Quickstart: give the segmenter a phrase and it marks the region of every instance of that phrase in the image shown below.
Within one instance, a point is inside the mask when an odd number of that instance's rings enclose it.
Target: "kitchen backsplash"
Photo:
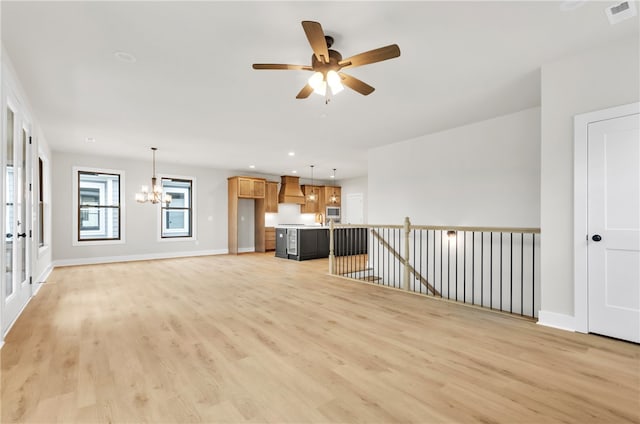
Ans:
[[[300,214],[300,205],[294,204],[287,204],[283,203],[278,205],[278,213],[269,213],[265,214],[265,227],[272,227],[281,224],[296,224],[309,225],[315,223],[315,214]]]

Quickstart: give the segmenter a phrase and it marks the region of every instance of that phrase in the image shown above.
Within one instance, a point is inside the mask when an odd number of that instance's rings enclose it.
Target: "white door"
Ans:
[[[28,300],[31,295],[29,280],[29,256],[28,241],[30,230],[29,226],[31,221],[28,209],[29,201],[27,165],[29,136],[26,129],[18,125],[18,117],[14,109],[8,105],[4,111],[5,119],[4,179],[5,183],[4,192],[5,221],[4,225],[5,249],[5,267],[4,272],[2,298],[4,302],[3,313],[3,334],[15,319]]]
[[[588,124],[588,320],[589,332],[601,334],[640,343],[640,115],[636,114]]]
[[[345,203],[346,215],[341,222],[348,224],[364,224],[364,216],[363,193],[353,193],[346,196]]]

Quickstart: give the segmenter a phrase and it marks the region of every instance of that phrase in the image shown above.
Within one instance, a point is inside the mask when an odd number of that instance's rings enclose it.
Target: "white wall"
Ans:
[[[363,213],[364,223],[368,223],[368,209],[367,205],[368,199],[368,177],[366,176],[337,181],[337,185],[341,186],[341,210],[342,222],[344,223],[348,213],[348,205],[347,198],[349,194],[363,194]]]
[[[238,246],[239,252],[248,252],[255,251],[255,200],[251,199],[239,199],[238,202]]]
[[[633,37],[549,64],[542,66],[542,95],[541,118],[542,125],[541,178],[541,217],[542,239],[541,257],[542,271],[542,310],[556,314],[573,316],[574,299],[573,284],[573,151],[573,117],[579,114],[638,101],[640,97],[640,46],[637,38]]]
[[[409,216],[414,225],[452,225],[538,227],[540,223],[540,158],[540,108],[532,108],[512,114],[370,150],[368,169],[368,222],[374,224],[402,224],[404,217]]]
[[[158,162],[156,173],[195,178],[195,186],[196,240],[179,241],[175,240],[159,240],[160,223],[159,218],[159,205],[135,203],[135,194],[143,184],[149,185],[151,176],[151,161],[144,161],[83,155],[61,152],[53,152],[53,260],[58,264],[87,263],[121,259],[147,257],[166,257],[190,254],[198,254],[227,253],[227,179],[233,173],[226,171]],[[125,206],[123,227],[125,240],[125,244],[113,244],[73,246],[72,239],[74,235],[72,218],[75,211],[72,193],[72,170],[74,166],[120,170],[124,172],[125,180],[121,201]]]

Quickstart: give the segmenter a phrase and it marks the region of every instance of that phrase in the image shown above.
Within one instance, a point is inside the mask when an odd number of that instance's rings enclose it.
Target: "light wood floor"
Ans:
[[[426,422],[577,422],[619,423],[640,421],[640,346],[618,341],[546,328],[525,320],[325,275],[327,261],[288,262],[262,253],[73,267],[56,269],[12,329],[1,352],[2,422],[321,422]]]

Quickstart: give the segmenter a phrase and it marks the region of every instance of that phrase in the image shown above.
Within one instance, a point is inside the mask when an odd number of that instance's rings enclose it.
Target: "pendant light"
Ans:
[[[310,192],[307,197],[309,201],[313,202],[316,201],[316,195],[314,192],[315,187],[314,186],[314,180],[313,175],[314,165],[310,165],[311,171],[311,185]]]
[[[329,199],[330,203],[334,204],[338,203],[338,199],[335,192],[335,176],[336,168],[333,168],[333,173],[331,178],[333,179],[332,188],[332,194]]]
[[[169,194],[163,193],[162,186],[157,184],[157,181],[155,169],[155,154],[157,150],[157,147],[152,147],[152,168],[151,191],[149,191],[149,187],[145,185],[142,186],[140,192],[136,193],[135,198],[137,202],[142,203],[151,202],[149,203],[156,204],[162,202],[168,205],[171,201],[171,197]]]

